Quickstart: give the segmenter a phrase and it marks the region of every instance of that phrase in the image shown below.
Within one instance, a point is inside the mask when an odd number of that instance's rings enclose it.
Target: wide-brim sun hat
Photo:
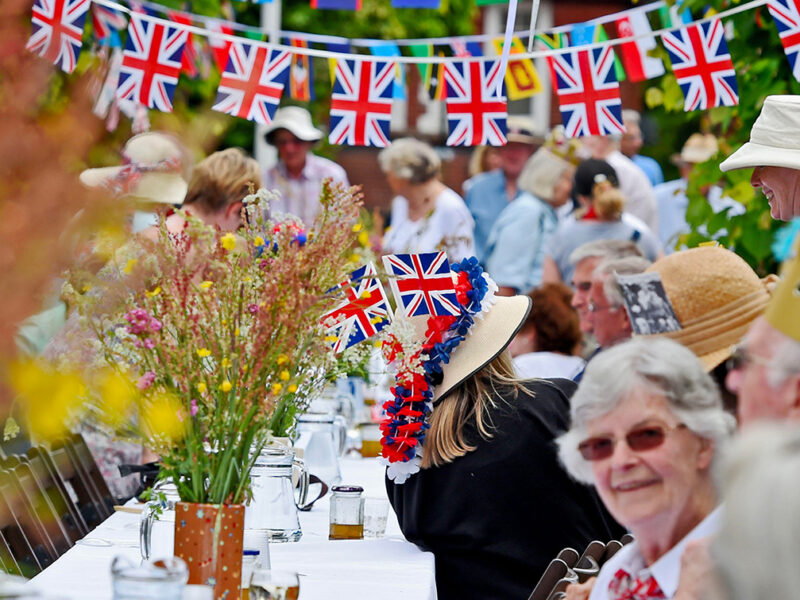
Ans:
[[[800,95],[774,95],[766,97],[761,111],[752,128],[749,142],[743,145],[720,165],[720,170],[725,171],[762,166],[770,166],[800,169]]]
[[[477,318],[467,337],[453,352],[448,363],[443,367],[443,379],[434,389],[434,402],[438,402],[461,383],[476,373],[500,355],[510,343],[524,323],[531,308],[531,299],[523,294],[510,297],[496,297],[496,302],[489,310],[484,312]]]
[[[694,133],[688,138],[679,154],[672,155],[670,159],[673,163],[679,165],[682,163],[695,164],[705,162],[711,158],[718,152],[719,148],[717,138],[712,134],[708,134]]]
[[[671,338],[692,350],[700,359],[706,370],[710,372],[730,356],[734,348],[744,337],[753,321],[765,311],[770,298],[769,291],[775,279],[771,277],[762,280],[744,260],[733,252],[721,247],[707,246],[677,252],[660,259],[645,271],[659,273],[665,291],[681,325],[680,330],[657,335]]]
[[[80,181],[89,188],[105,188],[117,196],[130,198],[138,202],[180,205],[184,200],[188,187],[189,161],[185,150],[176,139],[166,134],[158,132],[147,132],[133,137],[126,143],[121,153],[123,164],[118,166],[85,169],[79,176]]]
[[[530,118],[519,115],[508,116],[506,122],[506,134],[507,142],[512,143],[512,142],[536,145],[541,145],[544,141],[544,137],[537,134],[535,124]]]
[[[267,128],[264,134],[266,142],[272,145],[274,136],[277,131],[281,129],[285,129],[301,140],[307,142],[314,142],[320,140],[324,133],[313,125],[310,113],[306,109],[296,106],[287,106],[277,110],[274,118],[272,122]]]

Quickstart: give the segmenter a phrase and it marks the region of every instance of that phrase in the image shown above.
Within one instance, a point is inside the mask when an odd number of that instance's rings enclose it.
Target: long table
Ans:
[[[328,541],[329,504],[327,495],[306,512],[299,513],[303,535],[299,542],[269,544],[272,569],[294,570],[301,575],[301,600],[359,599],[378,598],[385,600],[436,600],[433,554],[422,551],[404,539],[394,514],[390,509],[385,538],[345,541]],[[115,556],[123,555],[134,561],[139,561],[138,535],[139,515],[118,511],[27,584],[46,594],[70,600],[108,600],[112,599],[110,565]],[[341,464],[344,484],[362,485],[366,496],[386,496],[383,479],[383,470],[375,459],[343,458]],[[171,554],[171,523],[163,522],[154,527],[153,555]]]

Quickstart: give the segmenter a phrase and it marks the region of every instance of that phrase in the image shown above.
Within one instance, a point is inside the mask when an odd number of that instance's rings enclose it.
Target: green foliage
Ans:
[[[691,133],[699,130],[713,132],[720,140],[720,153],[706,163],[695,165],[689,180],[687,220],[693,230],[680,241],[691,247],[710,239],[711,235],[725,230],[727,234],[719,238],[720,243],[732,248],[760,273],[774,272],[777,266],[770,247],[774,232],[783,224],[770,217],[768,203],[761,193],[754,190],[749,183],[750,169],[723,173],[719,169],[719,164],[749,138],[751,129],[760,111],[766,96],[774,94],[800,94],[800,87],[793,77],[771,17],[763,6],[724,19],[724,24],[732,25],[735,33],[728,43],[736,72],[739,92],[739,105],[689,113],[683,112],[683,97],[674,75],[669,72],[645,93],[645,101],[659,125],[661,134],[660,152],[652,152],[664,164],[669,154],[680,148]],[[723,194],[745,205],[747,210],[746,214],[730,217],[726,214],[713,214],[701,190],[712,184],[723,186]],[[686,5],[696,18],[710,7],[719,12],[743,3],[739,0],[686,0]],[[666,58],[664,49],[659,47],[658,55]]]

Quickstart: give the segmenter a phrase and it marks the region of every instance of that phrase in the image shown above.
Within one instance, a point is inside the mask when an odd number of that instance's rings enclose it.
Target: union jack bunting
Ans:
[[[337,353],[376,334],[389,324],[391,315],[388,300],[381,282],[377,279],[374,265],[370,263],[352,272],[349,279],[338,286],[344,292],[345,300],[333,310],[322,316],[322,323],[330,336],[336,338],[333,344],[333,351]]]
[[[123,12],[95,3],[92,6],[92,25],[95,38],[102,44],[108,45],[114,47],[121,47],[121,41],[118,32],[123,30],[129,25]]]
[[[188,33],[183,27],[173,25],[168,22],[132,12],[116,96],[122,100],[133,100],[140,104],[166,112],[172,112],[172,99],[182,65],[182,56]]]
[[[396,63],[392,61],[382,61],[345,59],[337,60],[331,102],[331,115],[329,141],[334,144],[386,147],[390,144],[389,135],[393,88],[396,71]]]
[[[225,70],[228,60],[229,52],[232,42],[230,38],[223,37],[212,34],[208,38],[208,42],[213,54],[215,64],[221,73]],[[212,32],[228,35],[234,35],[233,28],[221,21],[214,19],[206,19],[205,24],[207,29]]]
[[[734,106],[738,104],[738,91],[734,68],[724,35],[724,28],[720,19],[713,20],[662,34],[662,40],[671,60],[673,71],[685,97],[684,110],[689,111],[720,106]]]
[[[447,146],[465,146],[486,145],[501,146],[506,144],[506,131],[507,103],[505,97],[498,97],[496,87],[505,74],[500,73],[500,60],[490,61],[456,62],[446,63],[444,67],[444,77],[446,84],[446,107],[448,122],[448,137],[446,142]]]
[[[768,7],[776,25],[786,55],[790,63],[794,77],[800,82],[800,61],[798,61],[798,53],[800,53],[800,7],[797,0],[769,0]]]
[[[271,123],[288,79],[292,53],[269,48],[262,44],[237,41],[231,45],[228,62],[220,82],[213,110],[229,114],[267,125]]]
[[[198,67],[200,59],[201,48],[196,36],[188,33],[187,38],[182,57],[182,73],[193,79],[197,77],[200,73]],[[193,24],[192,18],[189,14],[171,10],[166,13],[172,21],[183,25],[192,26]]]
[[[559,105],[566,137],[617,134],[625,131],[622,121],[620,92],[614,69],[614,53],[610,46],[586,50],[578,50],[552,56],[552,66],[556,76]]]
[[[449,264],[445,252],[431,253],[386,255],[383,260],[387,273],[391,276],[390,283],[398,308],[403,308],[406,316],[436,315],[443,316],[460,314],[460,306],[458,302]]]
[[[90,6],[90,0],[35,0],[32,11],[32,33],[26,45],[27,49],[57,65],[64,71],[70,73],[74,70],[81,50],[82,33],[87,13]]]

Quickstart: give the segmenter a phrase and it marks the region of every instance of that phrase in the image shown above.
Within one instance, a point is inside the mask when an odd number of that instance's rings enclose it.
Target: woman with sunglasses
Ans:
[[[571,428],[558,439],[560,458],[572,477],[594,485],[609,512],[634,534],[635,541],[618,552],[603,566],[591,592],[590,600],[617,600],[635,598],[674,598],[678,586],[681,555],[686,542],[715,533],[719,518],[718,501],[711,474],[722,444],[735,429],[734,418],[723,410],[718,389],[695,355],[682,345],[667,339],[634,339],[600,353],[589,365],[571,404]]]

